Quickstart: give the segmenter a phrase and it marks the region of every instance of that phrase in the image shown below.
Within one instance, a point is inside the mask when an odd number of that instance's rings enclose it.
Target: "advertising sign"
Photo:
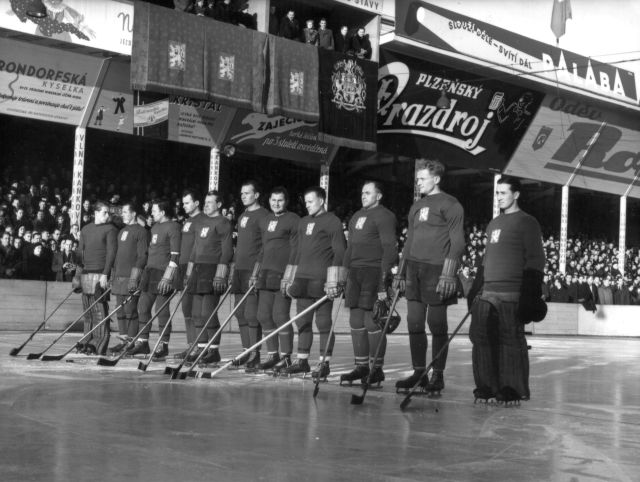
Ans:
[[[133,24],[133,2],[126,1],[66,0],[50,0],[41,2],[46,10],[46,16],[41,19],[27,14],[35,2],[20,0],[0,0],[0,27],[7,29],[114,52],[131,56]]]
[[[246,110],[239,110],[232,123],[226,141],[235,145],[239,151],[259,155],[282,159],[286,159],[304,163],[320,163],[330,161],[334,154],[335,146],[318,140],[318,134],[317,123],[303,121],[282,116],[271,116]]]
[[[640,126],[634,117],[588,104],[583,99],[561,96],[547,95],[538,113],[505,171],[506,174],[564,185],[575,172],[571,186],[620,195],[625,194],[633,184],[628,196],[640,198]]]
[[[96,83],[103,60],[88,56],[6,39],[0,37],[0,113],[66,124],[79,125]]]
[[[129,83],[129,76],[130,66],[129,62],[120,62],[112,60],[109,65],[101,87],[99,91],[87,126],[91,128],[133,134],[133,95]]]
[[[436,48],[461,54],[509,68],[521,73],[528,74],[596,94],[637,105],[638,97],[634,72],[568,51],[544,43],[422,1],[414,0],[397,0],[396,11],[396,33],[400,35]]]
[[[507,163],[538,109],[543,97],[541,93],[511,84],[494,80],[486,80],[461,71],[383,50],[378,77],[378,151],[413,157],[436,157],[446,164],[469,168],[501,170]],[[448,107],[440,107],[438,101],[444,94],[448,100]]]

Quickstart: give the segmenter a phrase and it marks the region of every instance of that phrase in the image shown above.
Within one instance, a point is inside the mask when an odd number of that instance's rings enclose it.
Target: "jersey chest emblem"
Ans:
[[[191,222],[186,222],[183,227],[183,232],[187,233],[187,231],[188,233],[192,224]]]
[[[124,242],[124,240],[125,242],[128,236],[128,231],[124,231],[121,233],[121,237],[120,240]]]
[[[240,227],[242,228],[246,228],[249,218],[245,216],[243,216],[240,221]]]
[[[500,238],[501,230],[499,229],[493,229],[490,236],[490,243],[493,244],[498,243]]]
[[[207,237],[208,233],[210,229],[209,227],[203,227],[200,233],[200,237],[203,238]]]
[[[308,235],[308,236],[313,234],[313,230],[315,225],[315,223],[310,223],[306,226],[306,230],[305,234]]]
[[[429,207],[424,207],[420,209],[419,214],[419,220],[420,222],[424,222],[428,220],[429,211]]]
[[[273,220],[269,222],[267,229],[268,232],[275,232],[277,227],[278,222],[277,220]]]
[[[157,244],[158,238],[158,234],[153,234],[151,242],[151,244]]]
[[[367,218],[364,216],[359,218],[358,218],[355,225],[355,229],[358,230],[362,230],[363,228]]]

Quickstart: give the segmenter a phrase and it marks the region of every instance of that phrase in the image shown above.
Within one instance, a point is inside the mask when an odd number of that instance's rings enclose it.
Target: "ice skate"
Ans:
[[[280,357],[280,361],[277,362],[273,367],[273,374],[274,376],[278,376],[283,373],[281,371],[291,366],[292,362],[291,361],[291,354],[287,354]]]
[[[247,361],[245,365],[245,373],[254,373],[257,371],[260,364],[260,352],[255,351],[250,353],[249,359]]]
[[[131,339],[130,337],[123,336],[118,338],[122,341],[120,343],[108,349],[108,354],[111,356],[116,356],[118,355],[129,346]]]
[[[425,391],[429,393],[430,395],[439,396],[441,391],[445,388],[444,380],[443,375],[443,370],[434,370],[430,379],[425,388]]]
[[[396,393],[408,394],[416,384],[420,381],[419,390],[424,392],[426,387],[428,384],[428,378],[424,370],[414,370],[413,374],[407,378],[398,380],[396,383]]]
[[[380,388],[381,384],[385,379],[385,375],[381,366],[375,366],[372,371],[370,377],[366,377],[362,378],[362,384],[369,382],[369,388]]]
[[[522,396],[520,396],[516,390],[508,386],[504,386],[497,391],[496,398],[497,403],[501,404],[510,405],[520,405],[520,401],[522,400]]]
[[[488,403],[495,399],[495,395],[491,389],[486,386],[482,386],[484,387],[477,388],[473,390],[474,400],[474,404],[478,402],[478,400],[485,402],[483,403]]]
[[[137,355],[148,355],[150,352],[150,347],[147,341],[143,341],[137,340],[132,348],[128,348],[126,352],[126,356],[133,357]]]
[[[304,359],[296,359],[290,366],[280,369],[278,373],[283,376],[301,375],[304,377],[311,371],[308,359]]]
[[[346,386],[352,386],[353,382],[357,380],[366,380],[369,374],[369,365],[355,365],[355,368],[351,372],[341,375],[339,385],[342,386],[344,381]]]
[[[249,361],[250,353],[232,361],[232,365],[228,368],[232,369],[239,369]]]
[[[158,347],[154,352],[152,356],[151,361],[156,362],[164,361],[169,353],[168,348],[168,343],[162,342],[161,342]]]
[[[211,365],[219,363],[221,361],[221,357],[218,348],[209,348],[205,353],[200,360],[201,365]]]
[[[318,362],[317,368],[312,371],[311,375],[313,380],[315,381],[317,380],[325,382],[327,381],[327,378],[330,373],[330,367],[328,361]]]
[[[263,362],[258,365],[257,370],[262,371],[264,372],[269,371],[273,371],[275,367],[281,359],[278,353],[272,353],[274,354],[269,354],[267,359]]]
[[[186,362],[189,364],[193,364],[198,357],[201,353],[203,349],[202,347],[198,346],[195,350],[191,350],[193,351],[186,357]]]

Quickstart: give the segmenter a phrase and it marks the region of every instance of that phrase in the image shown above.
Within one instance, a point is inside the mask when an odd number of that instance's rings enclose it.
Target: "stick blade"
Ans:
[[[319,383],[316,383],[314,389],[313,394],[313,398],[316,398],[319,392]]]
[[[178,376],[179,379],[183,380],[187,378],[191,372],[180,372]]]
[[[64,353],[63,355],[46,355],[41,358],[41,361],[60,361],[64,357]]]
[[[39,359],[42,355],[42,353],[31,353],[27,355],[27,360]]]
[[[118,363],[118,359],[111,360],[106,358],[102,357],[98,359],[97,364],[98,365],[103,366],[107,366],[111,367],[116,365]]]
[[[9,352],[10,356],[14,357],[18,355],[22,348],[14,348]]]
[[[212,372],[204,372],[200,371],[199,374],[198,378],[212,379],[210,378],[212,378],[211,373]]]
[[[144,362],[139,362],[137,369],[142,371],[146,371],[148,367],[148,364],[142,363]]]
[[[364,401],[364,395],[358,395],[352,394],[350,403],[353,405],[362,405]]]
[[[405,411],[408,406],[411,402],[411,398],[412,397],[408,396],[401,402],[400,407],[401,411]]]

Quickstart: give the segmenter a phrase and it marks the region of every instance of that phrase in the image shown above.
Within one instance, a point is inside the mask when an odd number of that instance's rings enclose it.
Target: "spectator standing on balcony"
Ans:
[[[236,24],[236,13],[231,4],[231,0],[224,0],[218,3],[214,10],[213,17],[215,19],[227,23]]]
[[[327,28],[327,23],[326,19],[322,18],[319,23],[318,38],[318,46],[325,49],[330,50],[334,50],[334,43],[333,32]]]
[[[237,24],[248,29],[257,30],[257,21],[256,16],[249,13],[249,5],[246,3],[241,6],[240,10],[237,15]]]
[[[351,45],[348,26],[344,25],[340,27],[340,32],[336,36],[334,44],[336,51],[344,54],[348,54],[351,49]]]
[[[288,10],[287,14],[282,20],[280,26],[280,36],[292,40],[300,40],[300,36],[301,32],[299,23],[295,16],[295,12],[292,10]]]
[[[269,26],[268,33],[272,35],[279,35],[279,25],[280,23],[277,14],[276,6],[272,5],[270,7],[269,22]]]
[[[311,45],[317,46],[319,41],[318,36],[318,32],[314,26],[314,22],[311,18],[306,21],[306,26],[303,30],[303,34],[305,43]]]
[[[351,47],[357,57],[361,59],[370,59],[372,54],[372,49],[368,34],[365,34],[365,30],[363,27],[359,27],[355,36],[351,40]]]

